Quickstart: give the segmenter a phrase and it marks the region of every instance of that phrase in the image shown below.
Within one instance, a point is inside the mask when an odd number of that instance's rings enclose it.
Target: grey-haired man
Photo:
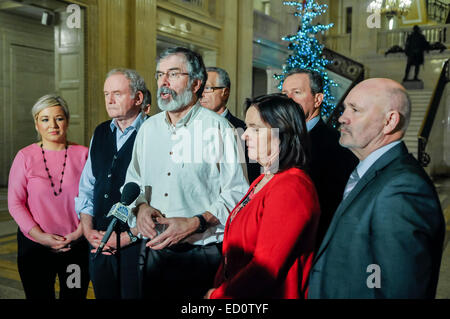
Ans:
[[[121,196],[120,189],[124,183],[126,171],[131,158],[131,153],[137,132],[145,120],[144,111],[144,94],[147,90],[144,80],[135,70],[125,69],[113,69],[107,74],[104,86],[104,94],[107,113],[112,120],[104,122],[96,128],[90,144],[89,156],[80,180],[79,195],[75,200],[75,208],[80,217],[84,235],[90,243],[91,249],[97,249],[102,239],[109,222],[106,216],[112,205],[120,201]],[[116,250],[116,234],[112,234],[104,249],[106,253],[98,255],[95,259],[90,258],[90,274],[96,298],[103,299],[138,298],[137,260],[139,249],[139,243],[126,224],[122,226],[120,238],[121,243],[120,256],[120,266],[117,259],[117,254],[113,254]]]
[[[202,298],[212,284],[221,258],[221,243],[223,238],[224,228],[229,213],[245,194],[248,188],[243,150],[235,135],[234,130],[226,119],[207,109],[200,106],[199,102],[206,80],[206,73],[202,57],[193,51],[180,47],[168,49],[161,54],[157,62],[156,76],[158,87],[158,106],[164,111],[150,118],[146,121],[137,135],[131,162],[127,173],[126,182],[134,182],[141,186],[141,194],[133,205],[138,218],[128,221],[132,227],[137,221],[137,232],[150,239],[143,248],[142,298]],[[158,235],[154,224],[161,224],[166,230]]]

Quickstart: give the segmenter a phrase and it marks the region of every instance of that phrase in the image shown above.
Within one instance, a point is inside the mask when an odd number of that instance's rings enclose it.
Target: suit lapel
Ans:
[[[232,121],[232,117],[234,116],[232,116],[230,111],[228,110],[227,114],[225,116],[226,119],[231,122]]]
[[[382,170],[398,157],[408,154],[404,141],[391,149],[380,157],[368,170],[359,181],[344,201],[342,200],[335,213],[325,236],[316,255],[315,260],[316,261],[327,247],[335,231],[340,218],[344,215],[347,209],[370,182],[376,177],[380,170]]]
[[[313,137],[319,136],[323,135],[323,129],[326,128],[326,125],[321,118],[319,120],[313,128],[309,131],[309,135]]]

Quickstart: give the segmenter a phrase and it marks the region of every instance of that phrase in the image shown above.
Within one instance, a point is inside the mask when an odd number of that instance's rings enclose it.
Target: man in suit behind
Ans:
[[[306,123],[310,138],[311,146],[311,150],[310,175],[315,185],[319,198],[321,213],[317,234],[316,245],[316,251],[325,234],[335,211],[341,201],[343,192],[347,181],[350,174],[357,164],[357,158],[349,151],[339,145],[339,134],[337,130],[327,126],[321,118],[320,115],[323,98],[323,80],[320,74],[314,71],[305,69],[295,69],[286,75],[282,88],[282,93],[285,94],[301,106],[306,116]]]
[[[245,122],[234,116],[231,113],[226,106],[230,95],[231,83],[228,73],[224,69],[216,67],[208,67],[206,69],[208,76],[206,84],[200,101],[202,106],[211,110],[224,117],[237,129],[239,136],[242,135],[246,128]],[[257,163],[250,163],[247,150],[243,144],[245,151],[245,155],[249,184],[250,184],[261,174],[261,166]]]
[[[405,89],[397,82],[387,79],[369,79],[358,84],[349,94],[344,102],[345,110],[339,120],[341,127],[340,143],[351,150],[361,161],[352,173],[344,193],[344,198],[337,210],[315,258],[313,268],[310,274],[308,298],[434,298],[438,279],[445,229],[445,225],[438,197],[432,182],[414,157],[408,151],[402,139],[409,123],[411,104]]]

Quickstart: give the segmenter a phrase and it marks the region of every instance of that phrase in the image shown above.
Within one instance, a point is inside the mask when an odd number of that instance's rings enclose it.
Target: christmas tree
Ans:
[[[321,109],[321,115],[325,120],[329,116],[335,107],[334,98],[330,92],[330,86],[337,86],[337,84],[329,78],[325,66],[333,62],[322,57],[322,51],[324,46],[315,37],[317,33],[326,31],[332,27],[333,23],[327,25],[319,24],[313,25],[312,22],[316,17],[325,13],[328,6],[324,4],[320,6],[315,0],[306,0],[302,2],[296,1],[287,1],[283,2],[284,5],[297,7],[297,11],[293,14],[301,19],[298,31],[295,35],[289,35],[281,39],[290,42],[288,49],[293,52],[289,55],[283,68],[283,74],[279,75],[275,75],[275,78],[280,81],[279,86],[280,91],[286,74],[293,69],[310,69],[316,71],[321,74],[324,80],[324,97]]]

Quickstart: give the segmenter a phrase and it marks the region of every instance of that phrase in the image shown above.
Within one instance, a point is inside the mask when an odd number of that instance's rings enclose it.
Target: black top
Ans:
[[[311,144],[310,176],[314,183],[319,197],[319,201],[321,209],[321,215],[318,228],[318,232],[316,247],[318,248],[325,234],[333,216],[342,198],[345,187],[351,173],[359,162],[356,156],[350,151],[339,144],[340,135],[338,131],[328,126],[320,119],[319,121],[309,133]]]

